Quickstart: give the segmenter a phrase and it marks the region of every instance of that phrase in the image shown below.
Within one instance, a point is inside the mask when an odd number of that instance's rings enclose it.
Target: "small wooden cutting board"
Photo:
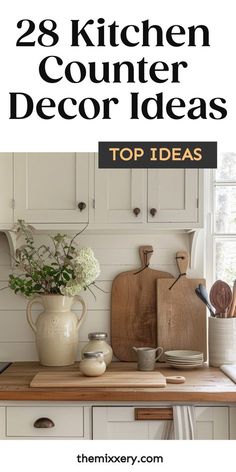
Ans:
[[[132,348],[133,346],[138,347],[157,347],[157,316],[156,318],[157,303],[156,282],[158,278],[169,278],[173,276],[169,273],[152,269],[147,266],[149,263],[153,250],[153,246],[140,246],[139,251],[143,270],[138,269],[121,273],[114,279],[112,286],[111,311],[111,343],[115,355],[119,360],[129,362],[136,361],[136,355]]]
[[[133,387],[136,388],[157,388],[166,386],[166,379],[161,373],[156,371],[152,372],[142,372],[138,371],[126,372],[105,372],[102,376],[96,377],[86,377],[80,372],[74,372],[53,371],[49,372],[40,372],[35,375],[30,384],[30,387],[38,388],[39,387],[47,388],[56,387],[75,387],[79,388],[100,387],[112,388],[116,387],[129,388]]]
[[[158,345],[163,347],[164,351],[175,350],[196,350],[204,353],[204,361],[207,357],[207,326],[206,307],[199,298],[195,295],[195,289],[200,283],[205,285],[205,279],[191,279],[183,275],[173,284],[173,279],[163,279],[157,281],[157,305]],[[180,274],[186,274],[188,265],[189,257],[188,253],[184,251],[179,251],[176,255],[177,264],[179,268]]]

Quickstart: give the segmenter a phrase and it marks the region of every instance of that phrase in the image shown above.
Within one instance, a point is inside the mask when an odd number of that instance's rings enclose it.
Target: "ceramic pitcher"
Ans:
[[[161,347],[154,348],[148,347],[140,347],[138,348],[136,347],[131,348],[136,352],[138,364],[137,366],[139,371],[153,371],[155,368],[155,362],[160,358],[163,353],[163,348]]]
[[[87,311],[84,300],[79,296],[71,297],[59,295],[39,295],[30,300],[27,306],[27,319],[36,337],[36,344],[40,362],[44,366],[61,366],[70,365],[75,362],[78,348],[78,333]],[[33,321],[31,309],[34,303],[39,303],[43,306],[44,310],[37,318],[36,322]],[[81,302],[83,310],[80,319],[71,310],[72,305],[77,301]]]

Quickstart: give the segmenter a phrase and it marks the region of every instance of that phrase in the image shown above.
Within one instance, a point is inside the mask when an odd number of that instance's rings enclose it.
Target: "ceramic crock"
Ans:
[[[46,366],[64,366],[73,364],[75,362],[78,348],[78,333],[87,311],[84,300],[79,296],[71,297],[59,295],[39,295],[30,300],[27,306],[27,319],[36,337],[36,345],[40,363]],[[39,315],[35,323],[32,318],[32,305],[36,303],[40,303],[44,309]],[[82,304],[82,314],[79,319],[71,310],[73,304],[78,301]]]
[[[94,332],[88,334],[89,341],[83,349],[82,348],[81,354],[82,358],[84,357],[84,353],[94,351],[99,351],[103,353],[104,359],[107,367],[110,363],[111,363],[113,354],[113,351],[111,347],[107,342],[107,333],[103,332]]]
[[[102,352],[94,351],[90,352],[85,352],[84,354],[84,358],[81,360],[80,365],[80,371],[86,376],[92,377],[95,376],[99,376],[103,374],[106,370],[106,365],[103,354]]]
[[[217,318],[209,317],[209,364],[212,366],[217,367],[223,364],[236,364],[236,318]]]

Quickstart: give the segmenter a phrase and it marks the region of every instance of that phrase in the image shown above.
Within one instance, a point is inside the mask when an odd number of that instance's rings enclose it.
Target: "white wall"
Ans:
[[[110,297],[112,280],[118,273],[139,267],[139,260],[138,247],[142,245],[153,245],[154,251],[151,262],[152,267],[169,272],[176,276],[178,272],[175,261],[175,255],[178,250],[190,250],[189,243],[189,236],[185,233],[162,232],[153,235],[103,235],[99,234],[89,235],[84,234],[79,237],[80,246],[91,246],[101,265],[101,274],[97,284],[108,293],[96,290],[96,301],[88,291],[83,294],[88,306],[88,315],[79,333],[80,349],[86,343],[88,333],[96,330],[109,332],[110,320]],[[21,295],[15,295],[10,289],[0,291],[0,360],[19,361],[37,360],[37,354],[35,348],[34,335],[27,323],[25,314],[27,301]],[[0,232],[0,287],[6,287],[8,275],[11,270],[11,261],[7,239],[4,234]],[[198,250],[199,255],[196,259],[198,263],[189,275],[196,276],[202,276],[202,269],[200,264],[202,251]],[[40,311],[40,305],[35,306],[35,317]],[[41,239],[45,236],[36,236]],[[77,304],[76,309],[81,309]]]

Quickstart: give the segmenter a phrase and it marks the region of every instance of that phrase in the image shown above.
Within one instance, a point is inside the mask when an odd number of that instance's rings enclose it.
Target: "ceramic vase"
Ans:
[[[218,367],[223,364],[236,364],[236,318],[217,318],[209,317],[209,362],[210,366]]]
[[[59,295],[39,295],[30,300],[27,306],[27,319],[31,327],[35,334],[36,340],[36,345],[40,363],[46,366],[64,366],[73,364],[76,359],[78,348],[78,337],[79,329],[85,317],[87,310],[84,300],[79,296],[71,297]],[[40,303],[44,309],[39,315],[35,322],[32,317],[32,306],[36,303]],[[76,314],[71,311],[72,305],[78,301],[82,306],[82,314],[79,319]]]

